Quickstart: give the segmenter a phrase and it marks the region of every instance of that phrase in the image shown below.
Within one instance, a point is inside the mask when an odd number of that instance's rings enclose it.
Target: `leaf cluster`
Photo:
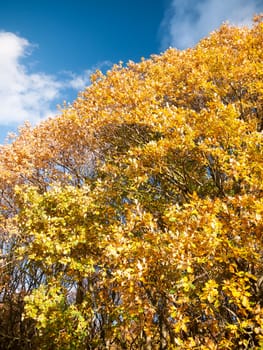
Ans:
[[[0,336],[5,348],[71,349],[237,349],[260,349],[263,345],[262,231],[263,227],[263,150],[262,146],[263,120],[263,23],[259,17],[252,28],[241,28],[224,25],[194,48],[183,51],[171,49],[140,62],[116,65],[105,75],[98,71],[92,78],[92,84],[83,91],[72,105],[61,111],[61,115],[43,122],[34,128],[26,123],[12,142],[0,147],[1,270],[0,287],[1,307]],[[19,306],[19,312],[12,309],[12,305]]]

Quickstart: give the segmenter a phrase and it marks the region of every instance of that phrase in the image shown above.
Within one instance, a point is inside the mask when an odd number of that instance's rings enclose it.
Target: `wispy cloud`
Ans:
[[[26,66],[21,63],[22,58],[29,54],[32,47],[28,41],[10,32],[0,32],[0,106],[0,124],[19,123],[27,119],[33,121],[46,116],[47,114],[52,113],[51,108],[51,102],[58,97],[62,85],[55,77],[42,73],[28,73]]]
[[[86,70],[81,74],[76,74],[72,72],[61,72],[56,75],[50,75],[43,72],[30,72],[28,59],[34,47],[28,40],[10,32],[0,32],[0,125],[20,124],[27,120],[34,123],[41,119],[57,114],[56,105],[56,101],[63,102],[63,96],[66,95],[66,91],[71,89],[78,91],[83,89],[90,83],[89,78],[90,74],[98,67]],[[106,65],[110,64],[106,61]]]
[[[104,61],[98,63],[94,66],[89,69],[85,70],[80,74],[77,74],[73,72],[67,72],[69,71],[64,72],[68,78],[65,80],[67,87],[80,91],[84,89],[86,86],[90,84],[90,76],[98,69],[103,70],[107,67],[112,67],[113,63],[109,61]]]
[[[91,69],[87,69],[89,70],[85,70],[81,75],[78,75],[72,72],[68,72],[68,74],[71,78],[68,82],[69,87],[73,88],[71,89],[81,90],[85,88],[89,83],[90,76],[93,72],[93,70]]]
[[[226,1],[218,0],[172,0],[167,10],[161,27],[162,45],[162,49],[172,46],[180,49],[184,49],[193,46],[201,39],[220,26],[223,22],[228,21],[233,24],[242,25],[247,25],[251,23],[253,15],[263,10],[263,5],[261,0],[230,0]]]

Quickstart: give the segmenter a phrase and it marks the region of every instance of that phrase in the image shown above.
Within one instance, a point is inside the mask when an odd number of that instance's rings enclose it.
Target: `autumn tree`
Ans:
[[[263,28],[262,17],[258,16],[252,28],[225,25],[193,48],[183,51],[172,49],[141,62],[116,65],[104,75],[98,71],[92,77],[92,83],[71,106],[64,109],[58,117],[45,121],[33,128],[26,124],[14,140],[0,148],[1,224],[1,309],[0,338],[5,349],[145,349],[259,349],[263,347],[263,247],[262,243],[263,215],[263,157],[262,146],[263,118]]]

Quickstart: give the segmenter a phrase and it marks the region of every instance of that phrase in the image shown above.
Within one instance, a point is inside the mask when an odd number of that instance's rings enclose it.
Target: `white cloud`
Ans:
[[[0,32],[0,106],[0,124],[16,123],[20,123],[26,120],[34,122],[41,118],[46,117],[49,112],[52,116],[54,112],[51,107],[51,102],[58,97],[63,84],[53,76],[42,73],[29,73],[25,65],[20,62],[22,58],[29,54],[29,50],[32,46],[27,40],[9,32]]]
[[[93,72],[93,70],[85,70],[82,75],[78,75],[72,72],[68,73],[71,78],[68,82],[68,86],[74,89],[79,90],[83,90],[90,82],[90,76]]]
[[[43,72],[29,72],[26,64],[28,57],[32,52],[33,45],[26,39],[18,36],[10,32],[0,32],[0,125],[22,124],[26,119],[33,123],[49,116],[57,115],[56,102],[63,103],[63,95],[66,95],[68,90],[83,90],[90,82],[89,78],[91,73],[98,67],[90,70],[86,70],[81,74],[76,74],[72,72],[64,72],[61,76],[61,71],[56,75],[50,75]],[[110,65],[106,62],[99,66]]]
[[[67,87],[74,89],[79,91],[84,89],[86,86],[90,84],[90,76],[98,69],[102,69],[106,67],[109,67],[113,65],[112,62],[108,61],[104,61],[99,63],[98,63],[90,69],[85,70],[82,74],[76,74],[72,72],[65,72],[66,75],[71,78],[67,81]]]
[[[226,1],[220,0],[172,0],[170,5],[166,12],[165,17],[161,26],[162,36],[162,45],[164,49],[170,46],[176,47],[182,49],[193,46],[202,38],[206,36],[211,32],[219,27],[223,22],[228,21],[233,24],[242,25],[247,25],[251,23],[253,15],[262,11],[263,7],[262,1],[258,0],[230,0]]]

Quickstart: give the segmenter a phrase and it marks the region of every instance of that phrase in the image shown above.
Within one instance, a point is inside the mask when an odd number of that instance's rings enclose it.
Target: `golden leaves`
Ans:
[[[2,188],[1,209],[17,239],[15,249],[24,272],[23,262],[36,284],[36,290],[27,300],[27,314],[36,320],[44,340],[49,341],[56,347],[81,349],[88,344],[96,348],[103,346],[127,347],[131,349],[156,348],[162,342],[164,348],[195,349],[236,348],[236,339],[240,347],[253,348],[262,341],[262,299],[256,292],[256,280],[262,273],[262,221],[263,213],[262,190],[263,171],[262,162],[262,26],[258,22],[252,29],[224,26],[193,48],[182,52],[170,49],[163,54],[141,62],[117,65],[105,75],[98,71],[92,78],[92,83],[71,106],[65,108],[58,117],[44,122],[34,128],[25,126],[11,144],[1,147],[0,175]]]

